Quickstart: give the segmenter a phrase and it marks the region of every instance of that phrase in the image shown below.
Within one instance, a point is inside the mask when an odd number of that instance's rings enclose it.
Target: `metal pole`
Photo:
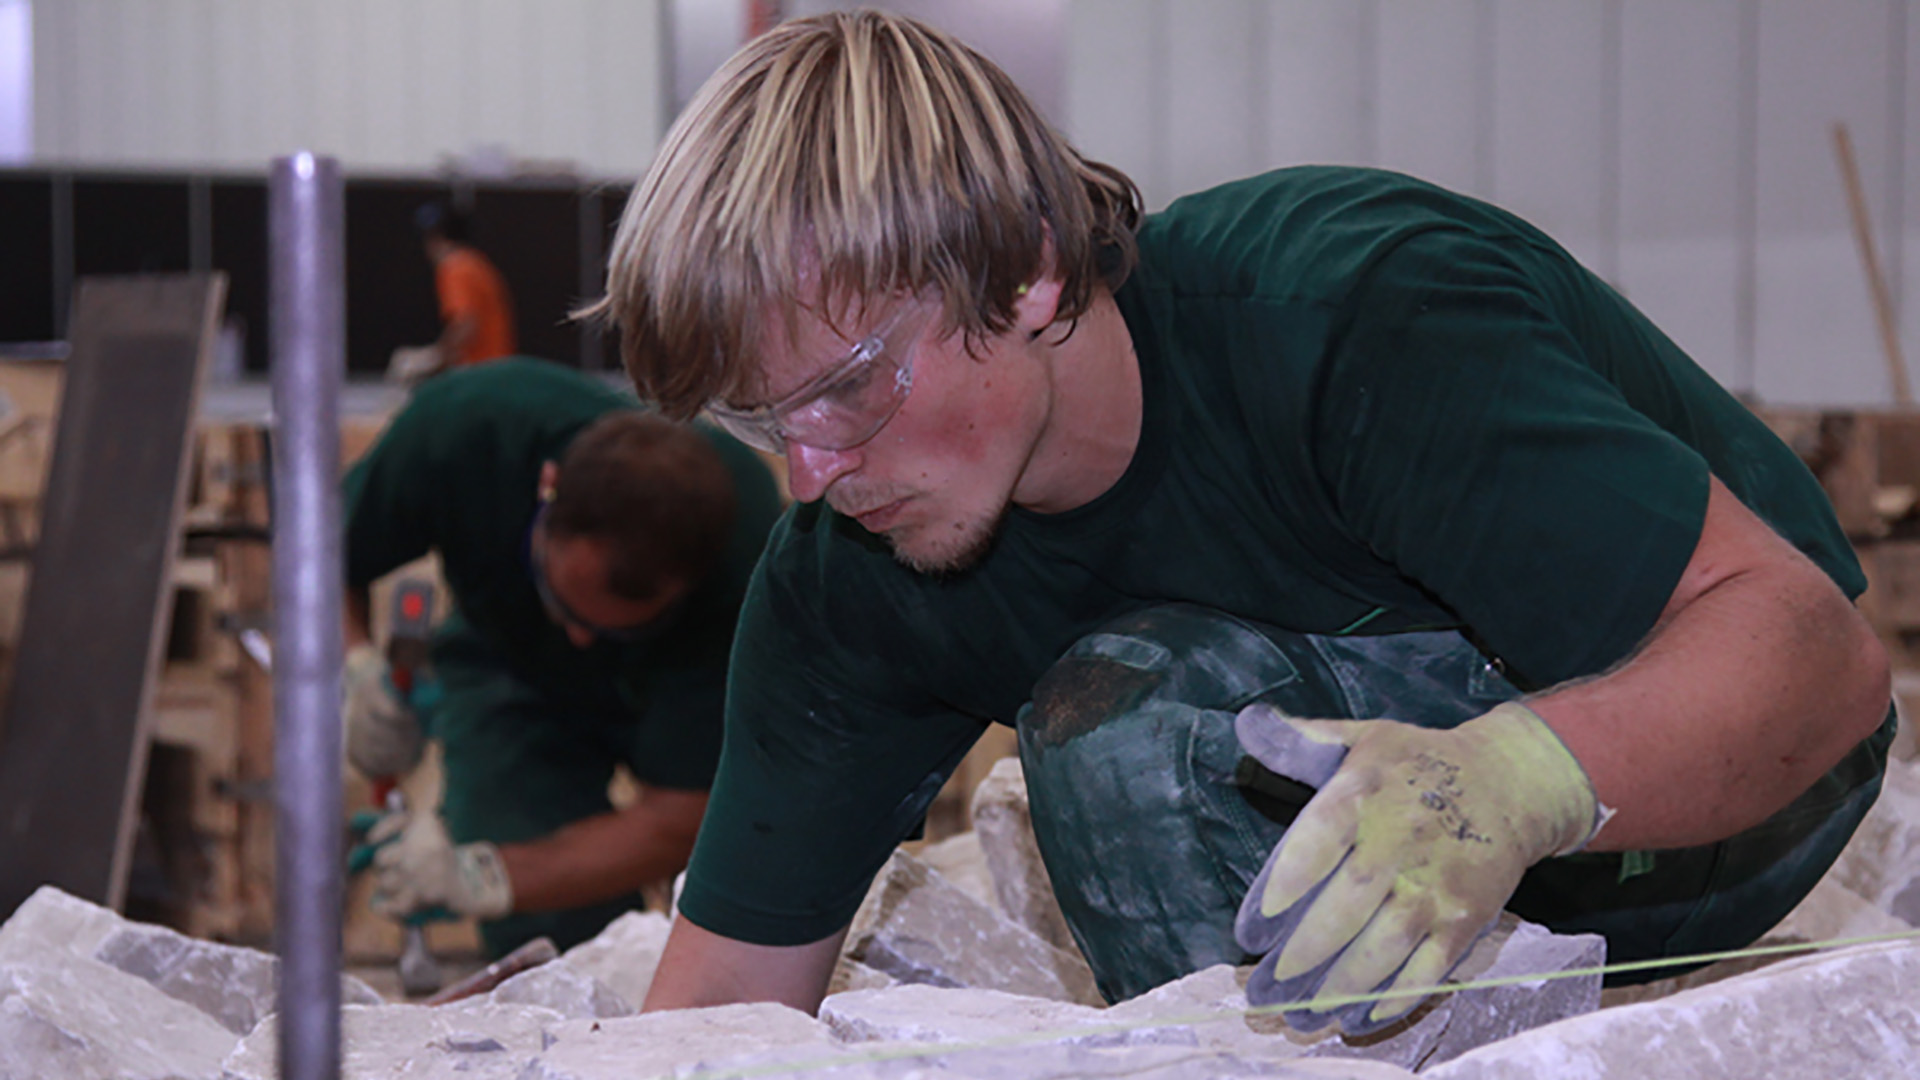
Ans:
[[[342,556],[339,489],[338,406],[345,365],[343,182],[337,161],[303,152],[274,161],[270,182],[270,269],[271,375],[274,424],[273,579],[277,928],[280,956],[280,1076],[286,1080],[335,1080],[340,1064],[340,968],[343,859],[340,708]]]

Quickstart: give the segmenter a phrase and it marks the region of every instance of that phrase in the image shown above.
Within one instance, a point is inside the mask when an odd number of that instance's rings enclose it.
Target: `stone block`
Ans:
[[[1220,964],[1108,1009],[1108,1023],[1188,1023],[1202,1048],[1256,1061],[1294,1057],[1362,1059],[1413,1069],[1423,1068],[1523,1030],[1597,1008],[1600,976],[1522,982],[1515,985],[1464,991],[1431,999],[1399,1023],[1363,1038],[1349,1039],[1332,1027],[1311,1033],[1297,1032],[1273,1014],[1246,1015],[1245,983],[1250,970]],[[1600,965],[1604,960],[1604,941],[1595,935],[1560,936],[1506,914],[1454,973],[1453,982],[1557,972]]]
[[[1088,1004],[1102,1003],[1088,967],[1078,955],[1065,952],[954,886],[911,855],[897,850],[880,872],[852,924],[844,951],[849,957],[903,982],[1000,990],[1015,994]]]
[[[237,1036],[249,1034],[261,1019],[276,1010],[279,962],[275,955],[257,950],[194,939],[165,927],[127,922],[108,935],[93,952],[96,959],[147,982],[165,995],[198,1008]],[[382,1004],[381,996],[358,978],[342,976],[342,1004]]]
[[[999,903],[992,873],[987,864],[984,850],[978,832],[966,831],[920,849],[918,857],[932,869],[964,892],[987,905],[997,907]]]
[[[1882,790],[1878,798],[1828,875],[1881,910],[1913,926],[1920,926],[1920,764],[1895,758],[1888,761]]]
[[[389,1080],[400,1076],[410,1080],[517,1080],[550,1043],[545,1029],[565,1021],[560,1015],[543,1007],[483,1005],[449,1008],[397,1004],[380,1006],[349,1006],[342,1009],[342,1056],[339,1080]],[[278,1016],[266,1018],[230,1055],[217,1073],[222,1080],[277,1080]]]
[[[1073,1029],[1103,1026],[1104,1011],[1080,1004],[1022,996],[991,990],[944,988],[925,985],[905,985],[894,988],[843,993],[823,1002],[818,1016],[842,1042],[906,1042],[962,1044],[1057,1032],[1063,1041],[1077,1041],[1078,1037],[1066,1034]],[[1195,1040],[1188,1033],[1183,1044],[1192,1046]]]
[[[868,967],[864,964],[843,954],[838,959],[826,993],[829,997],[844,993],[885,988],[900,985],[900,981],[887,974]]]
[[[1801,944],[1894,934],[1912,929],[1843,886],[1833,874],[1827,875],[1778,926],[1753,943],[1756,947]],[[1795,957],[1794,953],[1724,960],[1678,976],[1636,985],[1610,988],[1602,991],[1602,1007],[1611,1007],[1653,1000],[1736,976]]]
[[[548,1028],[546,1049],[515,1080],[634,1080],[638,1078],[689,1075],[702,1063],[712,1064],[770,1052],[792,1055],[788,1060],[813,1060],[836,1057],[843,1052],[825,1025],[802,1012],[778,1004],[758,1003],[652,1013],[606,1021],[567,1021]]]
[[[657,912],[629,911],[612,921],[599,935],[568,950],[556,961],[574,972],[597,980],[634,1009],[642,1007],[671,927],[671,919]]]
[[[1019,758],[1006,758],[996,762],[974,792],[969,812],[1003,912],[1054,946],[1078,955],[1078,950],[1057,901],[1032,830],[1030,805]]]
[[[620,995],[598,979],[557,961],[544,964],[509,978],[483,999],[493,1005],[536,1005],[551,1009],[568,1019],[605,1019],[633,1015],[637,1010]]]
[[[1474,1050],[1422,1073],[1431,1080],[1532,1080],[1539,1077],[1578,1077],[1582,1080],[1640,1080],[1653,1076],[1694,1080],[1830,1080],[1835,1077],[1895,1077],[1920,1075],[1920,944],[1903,942],[1862,946],[1778,963],[1751,973],[1653,1001],[1607,1009],[1544,1026]]]
[[[197,1009],[160,993],[140,979],[56,945],[42,953],[42,961],[0,965],[0,1080],[199,1080],[213,1075],[238,1039],[230,1032]]]
[[[53,886],[40,886],[0,927],[0,963],[33,958],[52,948],[68,950],[82,956],[90,956],[102,941],[128,922],[115,912],[73,896]]]

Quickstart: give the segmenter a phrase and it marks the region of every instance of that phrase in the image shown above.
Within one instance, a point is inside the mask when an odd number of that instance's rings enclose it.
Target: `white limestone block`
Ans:
[[[482,999],[492,1005],[536,1005],[552,1009],[568,1019],[604,1019],[632,1015],[638,1010],[600,980],[573,969],[558,959],[510,977]]]
[[[142,980],[57,946],[43,951],[41,961],[0,964],[0,1080],[169,1080],[210,1077],[238,1040],[231,1032],[197,1009],[158,992]]]
[[[1032,830],[1030,806],[1021,763],[1017,756],[1000,759],[976,788],[969,808],[974,831],[978,837],[1003,912],[1057,948],[1079,954],[1058,903]]]
[[[821,1005],[819,1017],[842,1042],[910,1042],[956,1044],[1104,1026],[1104,1011],[1084,1005],[1016,995],[992,990],[946,988],[923,985],[902,985],[895,988],[844,993],[830,998]],[[1183,1044],[1195,1045],[1190,1033]],[[1059,1041],[1076,1041],[1071,1036]]]
[[[628,911],[612,921],[599,935],[568,950],[554,962],[574,972],[597,980],[635,1010],[643,1004],[671,927],[671,919],[657,912]]]
[[[1407,1068],[1422,1068],[1528,1028],[1594,1010],[1598,1006],[1600,976],[1523,982],[1509,986],[1463,991],[1430,1000],[1395,1026],[1359,1039],[1347,1039],[1334,1026],[1313,1033],[1296,1032],[1275,1014],[1246,1015],[1245,984],[1251,969],[1218,965],[1106,1010],[1108,1023],[1188,1023],[1201,1047],[1255,1061],[1296,1056],[1365,1059]],[[1595,935],[1561,936],[1507,914],[1451,976],[1453,982],[1548,973],[1597,966],[1604,961],[1604,941]]]
[[[516,1080],[549,1044],[545,1029],[565,1021],[557,1012],[534,1006],[505,1006],[486,1004],[455,1008],[397,1004],[378,1006],[349,1006],[342,1009],[342,1056],[339,1080]],[[220,1068],[220,1080],[277,1080],[278,1015],[267,1018],[236,1048]]]
[[[1920,926],[1920,764],[1892,757],[1888,763],[1881,793],[1828,875],[1883,911],[1913,926]]]
[[[1752,944],[1756,947],[1802,944],[1894,934],[1912,930],[1906,923],[1885,913],[1841,884],[1830,872],[1779,925]],[[1684,974],[1637,985],[1608,988],[1601,993],[1603,1008],[1653,1000],[1750,972],[1795,956],[1789,953],[1721,961]]]
[[[977,900],[989,906],[999,906],[993,877],[978,832],[967,831],[926,846],[919,852],[918,857],[946,880]]]
[[[963,892],[905,851],[897,851],[879,873],[852,925],[844,952],[853,959],[904,982],[954,987],[973,987],[1086,1004],[1102,1003],[1088,967],[1079,956],[1056,948],[1031,931]]]
[[[900,981],[847,956],[843,953],[838,959],[826,993],[827,997],[850,992],[879,989],[902,985]]]
[[[21,904],[0,928],[0,963],[32,958],[51,948],[66,949],[82,956],[90,956],[102,941],[128,922],[112,910],[75,897],[53,886],[41,886]]]
[[[94,952],[95,959],[143,980],[170,997],[196,1007],[239,1037],[250,1033],[260,1020],[275,1010],[278,988],[279,959],[271,953],[192,938],[162,926],[126,922],[106,937]],[[342,975],[342,1004],[383,1004],[383,998],[362,980]]]
[[[1596,1080],[1640,1080],[1654,1076],[1693,1080],[1829,1080],[1836,1077],[1899,1077],[1920,1075],[1920,945],[1904,942],[1863,946],[1782,962],[1757,971],[1654,1001],[1608,1009],[1554,1023],[1472,1051],[1423,1073],[1432,1080],[1525,1080],[1548,1076]]]
[[[772,1051],[795,1055],[795,1059],[818,1059],[843,1053],[826,1026],[801,1011],[777,1004],[759,1003],[660,1012],[602,1021],[572,1020],[549,1027],[547,1047],[516,1080],[635,1080],[639,1078],[684,1075],[703,1063],[714,1064]]]

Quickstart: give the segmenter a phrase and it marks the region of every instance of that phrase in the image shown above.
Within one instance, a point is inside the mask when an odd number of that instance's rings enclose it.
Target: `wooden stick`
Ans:
[[[436,1006],[458,1001],[489,992],[511,977],[552,960],[558,956],[558,951],[550,938],[542,936],[533,939],[487,967],[441,990],[424,1001],[425,1005]]]
[[[1842,121],[1833,125],[1833,139],[1849,205],[1855,239],[1868,281],[1886,361],[1891,378],[1896,404],[1903,409],[1913,407],[1914,401],[1902,352],[1892,303],[1879,264],[1866,202],[1847,125]]]

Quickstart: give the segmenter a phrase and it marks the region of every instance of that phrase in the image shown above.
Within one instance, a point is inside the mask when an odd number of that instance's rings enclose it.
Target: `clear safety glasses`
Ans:
[[[872,438],[894,416],[911,392],[916,341],[938,307],[932,304],[913,303],[896,312],[853,348],[846,357],[777,402],[751,409],[736,409],[714,401],[706,409],[721,427],[747,444],[772,453],[785,454],[788,442],[823,450],[841,450],[855,447]]]

